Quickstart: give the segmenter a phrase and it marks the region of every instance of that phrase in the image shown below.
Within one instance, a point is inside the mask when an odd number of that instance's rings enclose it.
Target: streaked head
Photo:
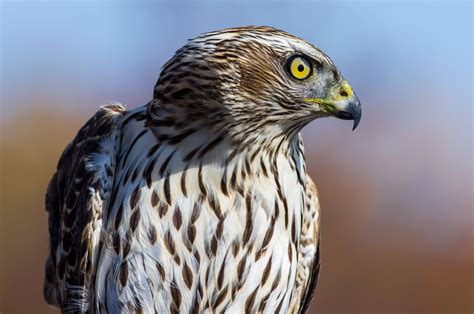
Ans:
[[[178,50],[172,59],[165,64],[154,90],[154,107],[160,106],[166,110],[180,113],[183,119],[190,121],[205,117],[206,125],[225,124],[230,131],[238,132],[250,128],[261,131],[268,127],[272,132],[293,133],[315,118],[333,116],[344,119],[354,120],[354,129],[360,121],[361,109],[359,101],[349,84],[342,76],[329,57],[317,48],[301,39],[282,31],[268,27],[241,27],[207,33],[190,40],[185,46]]]

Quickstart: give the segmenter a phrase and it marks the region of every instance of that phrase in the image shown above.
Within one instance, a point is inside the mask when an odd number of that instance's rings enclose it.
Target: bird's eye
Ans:
[[[291,75],[296,79],[300,80],[304,80],[306,79],[311,75],[313,71],[312,66],[308,59],[302,56],[294,56],[289,59],[288,64],[288,70]]]

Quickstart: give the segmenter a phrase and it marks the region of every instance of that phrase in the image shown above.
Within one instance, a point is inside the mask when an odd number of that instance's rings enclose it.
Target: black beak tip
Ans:
[[[352,130],[353,132],[356,129],[360,122],[361,118],[361,115],[359,110],[359,114],[355,116],[354,117],[354,122]]]

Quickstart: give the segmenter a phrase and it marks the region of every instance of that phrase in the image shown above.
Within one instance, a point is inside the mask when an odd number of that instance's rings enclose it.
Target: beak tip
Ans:
[[[357,116],[354,120],[352,131],[354,131],[357,127],[359,125],[360,119],[360,115],[358,118]]]

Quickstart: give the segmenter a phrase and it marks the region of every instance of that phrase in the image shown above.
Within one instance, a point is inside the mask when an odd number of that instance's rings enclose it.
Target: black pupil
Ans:
[[[300,66],[299,64],[297,68],[299,72],[303,72],[304,70],[304,65],[300,64]]]

